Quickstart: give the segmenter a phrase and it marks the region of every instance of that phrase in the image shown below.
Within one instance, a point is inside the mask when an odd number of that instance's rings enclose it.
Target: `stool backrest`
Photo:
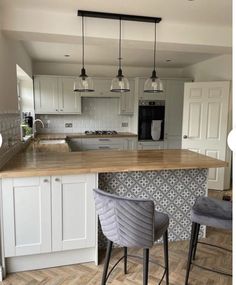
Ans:
[[[130,247],[135,247],[148,248],[152,246],[154,241],[154,211],[155,209],[153,200],[136,199],[120,197],[95,188],[94,195],[96,208],[100,221],[103,233],[109,240],[121,246]]]

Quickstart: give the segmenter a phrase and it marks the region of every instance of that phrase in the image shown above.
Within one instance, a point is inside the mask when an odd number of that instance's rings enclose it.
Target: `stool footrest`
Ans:
[[[202,244],[213,247],[217,248],[230,252],[232,252],[232,250],[222,247],[221,247],[217,245],[212,244],[204,242],[199,241],[196,243]]]
[[[221,274],[223,275],[232,277],[232,274],[225,272],[210,268],[199,265],[195,263],[191,263],[191,264],[204,270],[205,270],[216,273]]]

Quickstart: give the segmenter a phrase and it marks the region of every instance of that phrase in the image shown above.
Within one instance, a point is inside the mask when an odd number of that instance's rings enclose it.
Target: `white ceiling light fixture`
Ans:
[[[163,92],[163,86],[162,82],[158,76],[157,77],[156,68],[156,27],[157,21],[155,21],[154,38],[154,53],[153,66],[153,70],[150,78],[149,78],[145,81],[144,88],[144,92],[149,93],[156,93]]]
[[[76,78],[76,79],[74,83],[74,91],[77,92],[94,92],[93,84],[93,80],[86,74],[86,71],[84,65],[84,15],[82,15],[82,67],[80,76]]]
[[[119,55],[118,59],[119,63],[118,73],[116,77],[112,79],[111,87],[110,91],[113,92],[122,92],[120,93],[128,92],[130,91],[129,82],[127,78],[125,78],[122,72],[121,59],[122,61],[121,52],[121,29],[122,31],[121,23],[122,21],[120,17],[119,24]]]

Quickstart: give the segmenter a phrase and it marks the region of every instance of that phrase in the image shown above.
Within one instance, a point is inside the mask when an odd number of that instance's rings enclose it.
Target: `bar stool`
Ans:
[[[191,235],[188,258],[186,276],[185,281],[185,285],[188,285],[189,274],[190,272],[191,264],[199,267],[206,270],[221,274],[228,276],[233,276],[230,274],[222,272],[195,264],[191,261],[195,260],[197,245],[199,243],[218,248],[231,252],[231,251],[225,248],[207,243],[198,241],[198,237],[200,228],[200,225],[204,225],[221,229],[232,230],[232,202],[224,201],[212,198],[204,197],[198,197],[192,209],[191,214],[192,226]]]
[[[112,271],[121,260],[124,259],[124,274],[127,274],[127,248],[143,248],[143,285],[148,285],[149,248],[151,248],[156,240],[163,236],[164,252],[165,266],[161,266],[164,268],[164,273],[159,283],[160,285],[166,275],[166,284],[169,285],[168,247],[168,234],[169,216],[163,213],[155,211],[154,202],[151,200],[124,198],[95,189],[94,194],[96,209],[99,216],[103,234],[107,237],[108,241],[101,285],[105,285]],[[108,274],[108,268],[112,250],[113,242],[124,248],[124,256],[121,257],[111,269]]]

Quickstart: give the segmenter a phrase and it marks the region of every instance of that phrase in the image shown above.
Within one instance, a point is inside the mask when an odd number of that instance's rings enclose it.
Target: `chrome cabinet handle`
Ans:
[[[110,149],[110,147],[108,146],[99,146],[99,149]]]
[[[48,179],[44,179],[43,181],[44,183],[48,183],[50,181]]]
[[[110,141],[110,139],[109,139],[103,138],[105,139],[99,139],[99,141]]]
[[[56,183],[57,182],[60,182],[60,179],[59,178],[55,178]]]

